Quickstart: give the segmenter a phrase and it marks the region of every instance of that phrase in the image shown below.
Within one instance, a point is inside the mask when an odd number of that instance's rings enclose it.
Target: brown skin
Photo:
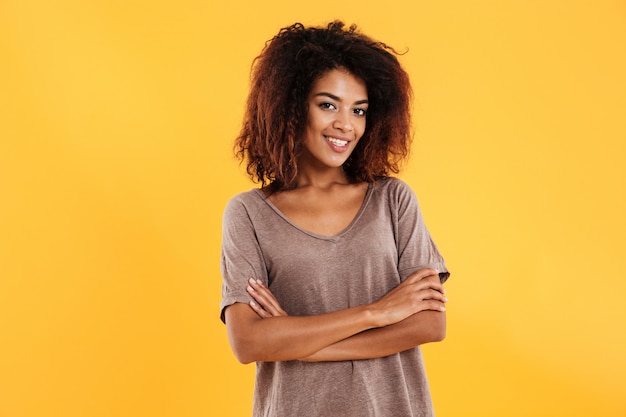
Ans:
[[[230,343],[235,354],[240,362],[301,360],[310,361],[334,361],[383,357],[424,343],[442,340],[445,335],[445,292],[439,280],[437,270],[423,269],[416,272],[379,300],[366,305],[314,316],[288,316],[271,292],[258,281],[250,279],[248,291],[257,302],[249,304],[235,303],[224,311]],[[367,93],[364,83],[344,70],[331,70],[315,82],[309,96],[309,111],[303,152],[298,161],[297,188],[271,194],[269,198],[276,207],[295,224],[302,228],[321,235],[333,236],[345,229],[353,219],[362,205],[367,189],[367,183],[353,183],[346,175],[342,167],[364,132],[365,120],[363,109],[367,109]],[[345,142],[343,151],[335,145]]]
[[[311,184],[303,185],[291,191],[272,194],[269,198],[276,207],[295,224],[304,229],[323,236],[335,236],[349,226],[359,211],[366,194],[368,187],[367,183],[353,184],[345,184],[331,183],[327,185],[323,184],[315,186]]]
[[[366,305],[315,316],[287,316],[269,290],[255,280],[249,280],[248,292],[252,294],[258,302],[250,305],[236,303],[226,309],[226,322],[231,345],[236,356],[241,362],[298,360],[321,361],[375,358],[402,351],[423,343],[441,340],[445,334],[445,292],[439,281],[437,270],[423,269],[413,274],[398,286],[376,302]],[[259,305],[267,306],[267,310],[261,310]]]
[[[309,356],[299,359],[306,361],[333,361],[367,359],[382,357],[409,349],[425,343],[440,341],[445,338],[446,319],[443,305],[447,300],[444,295],[445,291],[440,285],[438,274],[428,275],[434,270],[424,269],[418,271],[408,278],[405,285],[413,286],[417,288],[417,284],[433,285],[430,290],[443,292],[439,294],[431,292],[434,298],[422,300],[434,308],[433,310],[423,310],[397,323],[364,331],[326,347]],[[270,290],[259,281],[250,279],[247,291],[255,300],[250,303],[250,307],[262,318],[282,317],[288,316]],[[393,293],[403,291],[402,284],[380,300],[383,301]],[[442,288],[435,290],[432,287]]]

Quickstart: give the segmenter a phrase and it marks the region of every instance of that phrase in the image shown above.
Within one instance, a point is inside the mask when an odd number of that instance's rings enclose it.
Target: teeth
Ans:
[[[343,146],[347,145],[348,141],[346,141],[330,137],[326,137],[328,141],[338,146]]]

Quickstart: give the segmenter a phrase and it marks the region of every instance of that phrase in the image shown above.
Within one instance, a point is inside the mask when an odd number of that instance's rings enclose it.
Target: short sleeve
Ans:
[[[253,221],[256,214],[253,204],[246,204],[245,193],[237,196],[230,200],[225,209],[222,224],[221,272],[222,278],[222,299],[220,303],[220,319],[225,322],[224,308],[237,302],[248,303],[252,300],[246,291],[247,282],[250,277],[267,281],[267,272],[260,247],[255,232]]]
[[[396,180],[396,186],[392,197],[396,206],[397,223],[396,228],[398,256],[398,270],[402,280],[406,279],[410,275],[417,270],[425,268],[432,268],[438,271],[442,283],[446,281],[450,275],[444,260],[432,238],[425,224],[416,196],[410,187],[400,180]]]

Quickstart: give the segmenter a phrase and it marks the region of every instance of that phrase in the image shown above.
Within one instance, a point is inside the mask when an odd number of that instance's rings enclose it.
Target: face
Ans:
[[[301,169],[308,163],[320,167],[338,168],[342,166],[355,148],[365,129],[368,104],[367,90],[364,82],[345,70],[339,69],[332,69],[314,82],[308,98],[308,117],[305,131],[304,144],[305,151],[299,161]]]

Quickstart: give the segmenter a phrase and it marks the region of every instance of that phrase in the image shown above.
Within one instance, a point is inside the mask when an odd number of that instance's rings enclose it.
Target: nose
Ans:
[[[333,122],[333,128],[337,129],[343,132],[348,132],[353,130],[353,127],[349,112],[347,111],[338,111],[335,118]]]

